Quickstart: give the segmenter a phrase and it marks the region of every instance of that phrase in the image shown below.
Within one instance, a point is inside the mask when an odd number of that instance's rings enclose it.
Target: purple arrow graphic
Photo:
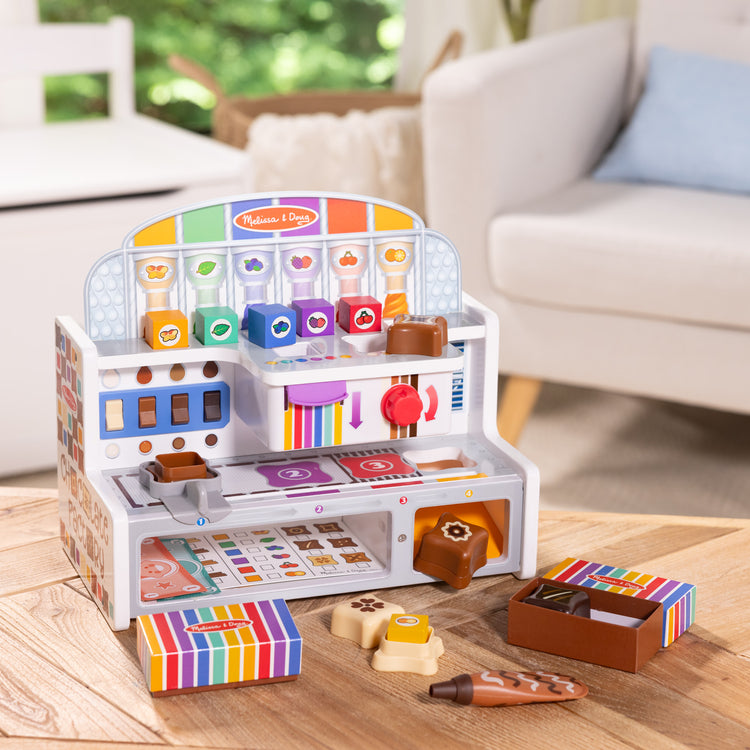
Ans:
[[[360,416],[361,402],[361,392],[352,392],[352,418],[350,422],[351,426],[356,429],[363,423]]]

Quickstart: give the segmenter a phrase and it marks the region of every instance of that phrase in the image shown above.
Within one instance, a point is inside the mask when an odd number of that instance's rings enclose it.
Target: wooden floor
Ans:
[[[508,599],[521,585],[511,576],[477,579],[459,593],[441,583],[379,592],[382,598],[403,605],[407,612],[426,613],[447,648],[435,677],[376,672],[369,666],[371,652],[329,634],[331,606],[349,596],[292,601],[289,606],[304,639],[302,676],[295,682],[153,699],[145,688],[135,649],[135,631],[112,633],[84,591],[60,547],[54,492],[0,487],[0,750],[118,749],[157,746],[244,748],[398,748],[618,748],[750,748],[750,522],[719,519],[544,512],[540,519],[539,570],[543,572],[570,555],[697,583],[697,621],[684,636],[651,659],[636,675],[510,646],[505,641]],[[488,668],[553,671],[575,676],[590,687],[589,697],[568,703],[498,708],[463,706],[429,698],[428,687],[433,682]]]

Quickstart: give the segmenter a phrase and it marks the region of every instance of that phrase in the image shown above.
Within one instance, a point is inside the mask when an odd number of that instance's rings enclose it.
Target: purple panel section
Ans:
[[[672,606],[679,597],[677,597],[670,601],[667,601],[670,594],[676,588],[681,585],[679,581],[671,580],[667,582],[655,592],[648,597],[649,600],[663,603],[666,611],[671,606]]]
[[[172,625],[177,642],[181,651],[181,673],[180,688],[194,687],[194,646],[189,636],[185,631],[185,622],[181,612],[177,611],[166,613]]]
[[[343,400],[347,397],[347,388],[346,381],[330,381],[326,383],[304,384],[294,384],[287,386],[287,394],[290,402],[302,406],[330,405]]]
[[[312,491],[292,494],[288,494],[287,497],[292,498],[300,498],[331,494],[339,493],[341,491],[337,489],[326,489],[324,490]]]
[[[320,199],[316,198],[293,198],[280,198],[279,203],[284,205],[304,207],[315,211],[318,215],[318,220],[300,229],[285,231],[281,234],[284,237],[306,236],[322,234],[320,215],[321,211],[320,203]]]
[[[274,641],[273,648],[273,658],[272,677],[283,676],[287,673],[285,669],[287,647],[287,637],[279,622],[279,617],[271,601],[266,600],[258,601],[258,606],[266,620],[268,632],[272,635]]]

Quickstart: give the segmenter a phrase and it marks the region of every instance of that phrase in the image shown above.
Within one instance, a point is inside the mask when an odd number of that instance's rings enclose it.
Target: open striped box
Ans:
[[[595,563],[573,558],[568,558],[545,574],[545,578],[552,579],[562,583],[570,583],[661,603],[663,607],[662,646],[666,647],[671,643],[692,624],[695,618],[695,605],[696,589],[695,585],[650,574],[641,573],[614,566]]]
[[[508,643],[625,670],[635,672],[662,647],[668,646],[691,625],[695,617],[696,586],[691,584],[613,566],[568,557],[542,577],[529,582],[509,601]],[[584,591],[589,595],[591,616],[585,617],[547,609],[524,602],[542,584]]]
[[[153,695],[169,695],[203,690],[291,680],[296,679],[301,669],[301,637],[283,599],[271,600],[142,615],[137,618],[137,648],[148,688]]]

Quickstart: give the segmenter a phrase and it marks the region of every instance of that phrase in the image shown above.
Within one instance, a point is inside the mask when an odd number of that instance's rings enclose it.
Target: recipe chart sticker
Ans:
[[[341,518],[327,519],[323,518],[287,525],[250,527],[218,533],[209,533],[188,537],[187,542],[214,583],[222,590],[257,584],[282,582],[298,578],[323,578],[381,571],[385,569],[373,553],[362,543]]]

